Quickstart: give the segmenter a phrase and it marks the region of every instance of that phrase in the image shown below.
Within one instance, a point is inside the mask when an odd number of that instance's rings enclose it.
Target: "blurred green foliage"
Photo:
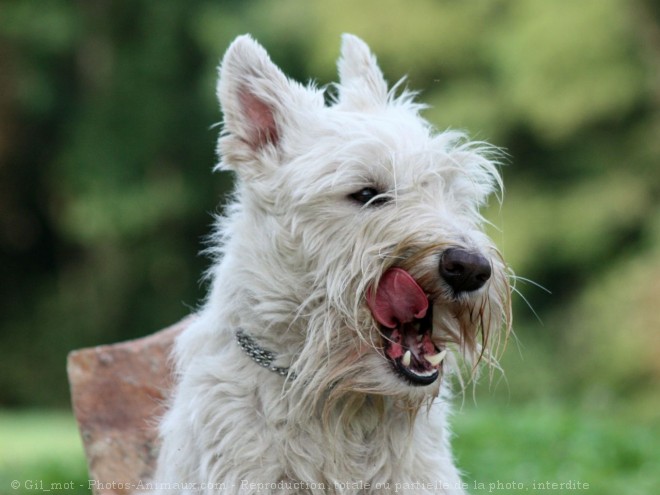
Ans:
[[[353,32],[369,42],[391,83],[408,73],[408,82],[431,107],[425,114],[439,129],[457,127],[506,149],[510,157],[503,169],[506,187],[503,206],[494,203],[487,215],[497,227],[492,233],[519,278],[514,299],[516,336],[502,361],[508,380],[486,392],[510,400],[561,400],[605,409],[623,399],[651,412],[659,406],[660,357],[660,166],[660,7],[651,0],[499,0],[476,2],[373,0],[358,2],[252,1],[36,1],[0,2],[0,314],[0,405],[64,405],[68,399],[64,362],[68,350],[149,334],[192,311],[205,292],[198,282],[208,260],[197,254],[231,178],[212,174],[220,115],[215,97],[216,66],[229,42],[240,33],[251,32],[291,77],[325,84],[334,80],[340,33]]]

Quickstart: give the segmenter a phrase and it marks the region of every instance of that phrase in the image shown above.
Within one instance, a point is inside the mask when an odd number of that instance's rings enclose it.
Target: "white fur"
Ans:
[[[389,91],[374,57],[364,42],[353,36],[343,36],[336,101],[327,107],[322,91],[288,80],[253,39],[243,35],[234,41],[221,64],[218,94],[224,114],[224,129],[219,142],[220,169],[236,172],[236,190],[214,237],[211,291],[195,322],[178,338],[174,355],[178,382],[161,429],[162,445],[153,486],[161,493],[386,493],[398,489],[407,493],[464,493],[451,454],[447,424],[449,392],[448,377],[461,361],[476,362],[482,353],[489,361],[496,331],[509,323],[507,269],[483,230],[479,210],[500,180],[488,146],[468,143],[460,132],[435,133],[420,113],[411,93]],[[382,354],[380,337],[364,297],[388,268],[402,265],[435,297],[433,338],[447,343],[453,349],[442,379],[428,386],[411,386],[394,373]],[[493,266],[493,275],[487,285],[474,294],[451,298],[437,273],[439,250],[425,255],[407,267],[406,262],[427,247],[462,246],[485,254]],[[292,369],[288,379],[257,365],[237,346],[234,334],[239,328],[259,341],[261,347],[277,352],[277,365]],[[359,205],[348,195],[374,185],[392,200],[379,208]],[[479,331],[491,334],[485,349],[477,343]]]

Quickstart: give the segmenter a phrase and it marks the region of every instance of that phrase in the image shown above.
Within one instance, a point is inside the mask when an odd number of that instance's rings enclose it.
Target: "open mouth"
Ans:
[[[384,353],[398,373],[413,385],[429,385],[439,377],[446,349],[439,349],[432,339],[433,308],[426,294],[409,273],[399,268],[392,268],[383,275],[374,294],[369,292],[367,296],[368,305],[379,326],[384,343]]]

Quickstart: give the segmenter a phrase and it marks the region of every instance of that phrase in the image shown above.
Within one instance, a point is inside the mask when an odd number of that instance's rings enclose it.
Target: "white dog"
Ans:
[[[467,142],[458,132],[436,133],[419,114],[423,106],[414,102],[410,92],[388,88],[374,57],[361,39],[345,34],[338,64],[340,80],[329,106],[322,90],[292,82],[274,65],[263,48],[247,35],[234,40],[222,61],[217,93],[224,113],[224,127],[219,143],[220,169],[236,172],[236,191],[216,229],[211,293],[195,321],[178,339],[175,349],[177,380],[170,407],[160,427],[162,446],[152,487],[161,493],[296,493],[464,493],[465,487],[453,462],[447,423],[450,375],[464,362],[473,368],[482,358],[491,363],[501,338],[510,327],[508,268],[485,233],[479,208],[501,184],[491,147]]]

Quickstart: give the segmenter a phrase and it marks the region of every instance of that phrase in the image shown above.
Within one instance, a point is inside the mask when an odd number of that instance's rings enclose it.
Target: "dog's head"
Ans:
[[[418,114],[423,107],[413,101],[413,93],[400,89],[389,90],[374,57],[361,39],[345,34],[339,64],[339,80],[327,105],[324,91],[289,80],[271,61],[263,48],[248,36],[239,37],[230,47],[221,65],[218,92],[225,119],[220,143],[221,167],[238,173],[236,200],[226,225],[225,255],[251,257],[254,270],[243,268],[247,288],[254,313],[265,314],[263,330],[279,332],[276,339],[282,353],[290,357],[298,386],[319,391],[359,391],[417,399],[438,394],[440,378],[462,356],[474,363],[483,358],[491,360],[502,333],[498,331],[511,325],[507,266],[484,231],[479,209],[491,194],[501,188],[493,147],[468,142],[459,132],[438,133]]]

